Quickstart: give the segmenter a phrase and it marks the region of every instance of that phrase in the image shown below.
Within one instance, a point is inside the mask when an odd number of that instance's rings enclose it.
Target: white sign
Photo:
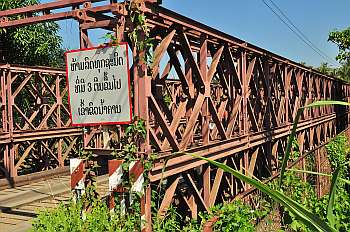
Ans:
[[[118,46],[94,48],[70,51],[66,53],[67,80],[69,91],[69,98],[72,126],[80,126],[109,124],[126,124],[131,122],[132,117],[131,109],[130,82],[128,56],[128,47],[127,43],[123,43]]]

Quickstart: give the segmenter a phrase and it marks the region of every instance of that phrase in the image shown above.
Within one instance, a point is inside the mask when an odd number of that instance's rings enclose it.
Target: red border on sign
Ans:
[[[129,66],[128,47],[128,43],[126,42],[122,42],[118,44],[120,45],[112,45],[93,47],[80,49],[72,50],[68,51],[64,53],[65,57],[66,65],[66,79],[68,91],[68,98],[70,114],[71,124],[73,126],[87,126],[108,125],[113,125],[130,124],[132,121],[132,102],[131,95],[130,74]],[[127,46],[126,47],[127,66],[128,80],[128,89],[129,101],[130,115],[130,119],[129,121],[117,122],[110,122],[92,123],[88,123],[74,124],[73,122],[72,115],[72,111],[70,101],[70,92],[68,76],[68,65],[67,54],[81,51],[98,49],[116,46],[121,46],[123,45]]]

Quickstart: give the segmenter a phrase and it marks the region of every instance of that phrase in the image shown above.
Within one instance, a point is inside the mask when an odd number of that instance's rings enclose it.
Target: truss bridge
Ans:
[[[79,23],[80,41],[81,48],[98,46],[90,40],[93,29],[99,28],[116,33],[118,40],[128,42],[132,53],[131,77],[133,88],[133,114],[146,122],[147,136],[141,147],[140,155],[155,153],[157,157],[149,174],[151,182],[149,189],[157,187],[161,180],[164,184],[164,196],[158,209],[161,216],[172,202],[177,202],[180,210],[195,219],[199,211],[207,210],[215,204],[232,199],[246,196],[254,190],[248,185],[201,160],[180,152],[193,153],[222,162],[251,176],[261,179],[273,178],[277,176],[293,121],[299,108],[318,100],[336,100],[349,102],[350,88],[348,83],[324,74],[193,20],[163,7],[155,0],[140,1],[139,6],[146,16],[146,22],[153,40],[153,61],[149,66],[137,58],[139,54],[127,35],[132,29],[128,2],[114,2],[95,0],[61,0],[0,12],[0,28],[19,27],[43,22],[73,19]],[[1,103],[0,140],[0,187],[4,188],[18,186],[38,180],[67,174],[68,158],[76,157],[80,149],[87,149],[100,156],[108,157],[112,150],[120,148],[119,141],[123,134],[123,126],[72,127],[70,122],[65,71],[60,69],[2,64],[0,68],[0,99]],[[304,169],[308,164],[307,156],[315,156],[314,170],[321,172],[329,170],[323,145],[348,127],[350,113],[346,107],[329,105],[304,110],[298,126],[296,139],[301,156],[292,164]],[[328,180],[324,176],[316,179],[317,193],[322,195]],[[149,193],[145,202],[151,202]]]

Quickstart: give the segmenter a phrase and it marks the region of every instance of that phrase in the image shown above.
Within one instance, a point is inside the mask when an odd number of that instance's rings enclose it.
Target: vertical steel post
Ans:
[[[62,99],[60,91],[60,76],[58,75],[56,75],[56,90],[55,95],[56,93],[57,108],[57,117],[56,126],[57,128],[61,128],[62,124],[61,119],[61,109]],[[62,155],[62,145],[63,139],[61,138],[58,139],[57,150],[57,157],[59,162],[59,166],[62,167],[64,166],[64,161]]]
[[[6,74],[8,70],[6,68],[2,68],[0,71],[1,71],[1,77],[0,75],[1,81],[1,101],[2,107],[1,105],[2,117],[2,126],[3,132],[8,133],[8,127],[7,102],[7,91],[6,78]],[[5,147],[3,155],[4,155],[4,167],[6,170],[8,175],[10,173],[10,169],[9,152],[9,145],[7,144],[6,143]]]
[[[206,164],[204,165],[203,166],[203,198],[205,203],[209,206],[210,204],[210,200],[211,182],[211,169],[210,165]]]
[[[244,116],[243,112],[244,94],[245,94],[244,90],[244,86],[243,71],[242,72],[243,67],[242,60],[243,60],[243,56],[241,54],[240,58],[237,59],[237,71],[238,77],[241,83],[241,93],[240,93],[243,99],[242,100],[240,104],[239,110],[239,131],[239,135],[244,135]],[[239,90],[234,89],[235,96],[238,97],[239,95]],[[234,105],[234,100],[233,102],[233,107]]]
[[[210,97],[210,84],[208,79],[207,76],[208,69],[207,68],[208,63],[207,62],[207,57],[208,51],[206,35],[202,34],[200,39],[201,41],[201,45],[200,50],[198,54],[198,58],[200,71],[205,85],[205,91],[206,97],[203,104],[202,109],[202,129],[201,133],[202,133],[203,144],[208,144],[209,142],[209,130],[210,116],[208,102],[208,97]]]
[[[243,158],[244,171],[245,175],[249,175],[248,171],[249,169],[249,150],[246,150],[242,153],[244,154],[242,158]],[[244,183],[244,190],[246,190],[250,188],[250,185],[245,182]]]
[[[243,89],[243,107],[242,111],[243,115],[243,132],[245,136],[247,136],[249,132],[249,127],[247,111],[247,106],[249,94],[248,87],[249,83],[247,83],[247,79],[246,75],[247,69],[247,55],[245,50],[241,52],[241,73]]]
[[[289,113],[290,97],[289,99],[290,93],[290,84],[291,74],[288,73],[288,67],[286,64],[284,71],[284,78],[285,100],[285,124],[289,124]]]
[[[148,104],[148,100],[151,95],[151,78],[147,74],[147,65],[144,60],[145,51],[138,51],[135,45],[133,45],[133,59],[134,67],[133,71],[134,81],[134,115],[139,119],[144,120],[146,128],[146,137],[144,141],[140,145],[140,152],[141,156],[147,157],[151,151],[149,135],[149,131],[150,127],[149,123]],[[149,185],[144,188],[146,193],[143,198],[145,200],[140,204],[144,204],[145,216],[146,220],[145,231],[152,231],[151,218],[151,190]]]
[[[272,100],[271,95],[272,84],[271,83],[272,81],[269,63],[268,61],[268,57],[264,57],[263,62],[264,74],[265,74],[267,89],[267,100],[266,104],[267,104],[266,110],[268,115],[268,127],[269,129],[273,129],[274,125],[272,123],[272,117],[274,117],[274,115],[272,115],[273,104]],[[268,137],[264,151],[265,156],[267,161],[267,168],[269,172],[269,175],[272,175],[272,156],[273,158],[272,149],[272,136],[270,131],[267,135]]]
[[[14,129],[13,113],[13,109],[14,99],[12,95],[12,84],[11,86],[12,80],[12,75],[11,70],[8,70],[7,77],[7,89],[8,107],[8,111],[7,109],[8,115],[8,130],[10,138],[12,141]],[[10,172],[10,177],[16,177],[17,175],[17,171],[15,167],[15,144],[12,142],[10,142],[8,146],[9,146],[9,154],[8,165]]]

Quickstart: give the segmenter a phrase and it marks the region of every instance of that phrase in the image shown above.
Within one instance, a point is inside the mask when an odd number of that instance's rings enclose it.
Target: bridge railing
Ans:
[[[65,73],[61,70],[50,68],[42,68],[7,65],[0,65],[1,91],[1,102],[2,130],[0,134],[2,147],[1,154],[1,163],[3,174],[14,177],[15,176],[33,172],[51,169],[57,167],[63,167],[67,158],[77,152],[82,135],[82,130],[79,128],[74,128],[70,127],[69,107],[67,100],[67,91]]]
[[[347,83],[321,73],[315,70],[294,62],[216,30],[157,5],[146,4],[150,9],[148,13],[148,23],[151,28],[150,34],[155,36],[157,43],[154,50],[155,57],[151,71],[148,75],[150,79],[150,89],[147,103],[150,107],[149,120],[159,122],[150,128],[150,140],[157,151],[181,150],[187,150],[197,146],[201,146],[242,136],[249,136],[255,133],[268,133],[279,128],[291,126],[297,111],[301,107],[319,100],[349,100],[349,87]],[[305,110],[301,117],[301,123],[307,122],[311,124],[327,116],[340,115],[341,107],[335,107],[330,105]],[[176,89],[171,89],[163,83],[169,77],[179,80]]]

